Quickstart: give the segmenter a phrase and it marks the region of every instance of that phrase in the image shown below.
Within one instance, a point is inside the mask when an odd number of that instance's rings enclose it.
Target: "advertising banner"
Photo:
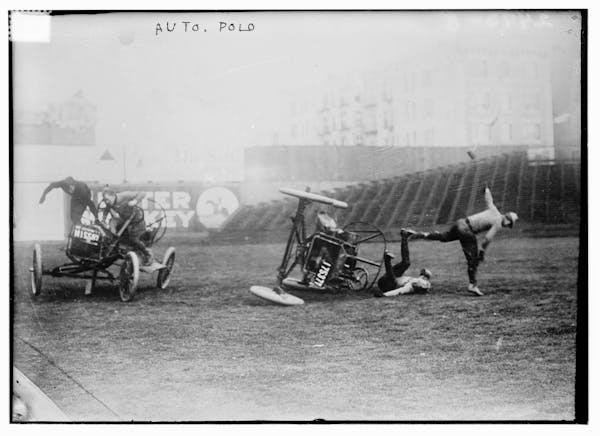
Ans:
[[[145,219],[147,223],[152,223],[165,211],[168,230],[180,232],[201,232],[211,229],[219,229],[223,224],[237,209],[240,205],[240,185],[231,183],[215,185],[195,184],[130,184],[110,185],[117,192],[130,191],[143,192],[147,195],[139,204],[145,213]],[[96,185],[92,187],[94,197],[97,203],[101,202],[104,185]]]

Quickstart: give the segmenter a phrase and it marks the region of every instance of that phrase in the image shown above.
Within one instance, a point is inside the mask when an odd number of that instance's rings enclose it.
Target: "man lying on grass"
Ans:
[[[410,261],[408,245],[408,238],[415,232],[405,229],[401,229],[401,261],[392,267],[391,260],[395,257],[390,253],[385,251],[384,256],[385,274],[378,281],[378,289],[375,293],[375,297],[390,297],[402,294],[418,294],[427,293],[431,286],[430,279],[432,275],[430,271],[424,268],[420,270],[420,275],[416,278],[403,275],[410,266]]]

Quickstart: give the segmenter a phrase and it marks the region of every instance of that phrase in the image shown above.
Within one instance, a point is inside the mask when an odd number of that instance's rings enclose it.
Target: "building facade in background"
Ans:
[[[564,59],[568,54],[568,50],[558,45],[552,48],[554,53],[552,70],[553,74],[552,86],[553,90],[553,112],[554,116],[556,157],[560,159],[570,159],[579,160],[581,156],[582,124],[581,113],[582,102],[581,97],[581,59],[574,59],[566,63]]]
[[[85,97],[82,92],[78,92],[58,105],[51,105],[44,111],[16,111],[14,122],[14,144],[19,145],[27,145],[31,146],[40,145],[55,145],[94,146],[96,142],[95,130],[97,119],[97,107]]]
[[[480,47],[444,44],[406,60],[389,65],[383,69],[356,76],[330,77],[326,84],[314,93],[292,103],[287,122],[277,136],[277,145],[333,145],[398,146],[402,147],[431,146],[454,147],[488,145],[527,145],[541,147],[554,145],[553,102],[550,65],[547,53],[542,50],[522,48],[517,44],[511,44],[512,48],[505,48],[507,44],[488,45]]]

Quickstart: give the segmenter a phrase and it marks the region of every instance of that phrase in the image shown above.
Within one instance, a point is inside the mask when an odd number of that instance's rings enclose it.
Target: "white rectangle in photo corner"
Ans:
[[[10,36],[12,41],[17,42],[29,42],[46,43],[50,42],[51,36],[51,16],[42,12],[11,12],[10,19]]]
[[[14,200],[13,219],[14,241],[48,241],[52,240],[59,241],[64,239],[65,225],[65,203],[63,191],[55,190],[49,193],[45,202],[39,205],[40,196],[47,184],[48,183],[15,183],[13,187]]]

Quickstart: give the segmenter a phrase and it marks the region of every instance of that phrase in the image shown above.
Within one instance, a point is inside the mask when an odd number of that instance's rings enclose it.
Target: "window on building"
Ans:
[[[320,117],[319,120],[319,129],[321,133],[326,133],[328,130],[328,125],[327,118],[325,117]]]
[[[384,111],[383,117],[384,119],[384,127],[388,129],[393,129],[393,112],[391,109]]]
[[[486,78],[488,74],[488,66],[486,60],[474,60],[469,63],[469,75],[476,78]]]
[[[412,133],[412,145],[417,145],[417,133],[418,132],[414,131]]]
[[[507,112],[512,110],[512,95],[509,93],[503,93],[501,97],[501,102],[502,110]]]
[[[390,81],[385,81],[383,84],[383,96],[382,94],[383,99],[387,101],[391,101],[392,99],[393,92],[392,91],[392,86]]]
[[[491,125],[487,124],[480,124],[479,127],[479,139],[481,144],[490,144],[491,142]]]
[[[508,61],[504,60],[503,62],[502,60],[499,66],[499,76],[502,78],[506,78],[510,76],[510,65]]]
[[[363,122],[364,130],[368,132],[372,132],[377,130],[376,119],[376,114],[374,110],[370,110],[365,113],[365,114]]]
[[[541,108],[541,95],[538,93],[529,93],[524,95],[524,109],[526,110],[535,111],[539,111]]]
[[[349,128],[348,117],[347,111],[346,110],[342,110],[340,120],[342,130],[343,129]]]
[[[508,123],[503,123],[501,129],[502,135],[502,139],[503,143],[513,143],[513,128],[512,124]]]
[[[434,103],[432,99],[426,99],[424,102],[424,114],[425,118],[429,118],[433,117],[434,113]]]
[[[471,93],[468,98],[468,105],[471,110],[480,111],[484,111],[489,110],[490,106],[490,92],[477,92],[475,93]]]
[[[416,120],[416,102],[411,100],[411,101],[408,102],[409,112],[409,119],[414,120],[412,121]]]
[[[434,144],[434,133],[433,129],[429,129],[424,131],[424,140],[425,146],[433,146]]]
[[[467,127],[467,135],[469,142],[473,145],[479,145],[481,144],[486,145],[491,143],[491,127],[489,124],[477,123],[470,123]]]
[[[537,62],[531,62],[528,66],[528,72],[531,78],[537,78],[539,75],[539,67]]]
[[[535,142],[541,140],[541,125],[538,123],[527,123],[524,127],[524,134],[526,141],[533,141]]]
[[[362,128],[363,122],[362,114],[359,112],[357,112],[355,118],[355,127],[358,128]]]
[[[423,87],[428,87],[432,85],[432,71],[430,70],[426,70],[423,72],[422,83]]]

